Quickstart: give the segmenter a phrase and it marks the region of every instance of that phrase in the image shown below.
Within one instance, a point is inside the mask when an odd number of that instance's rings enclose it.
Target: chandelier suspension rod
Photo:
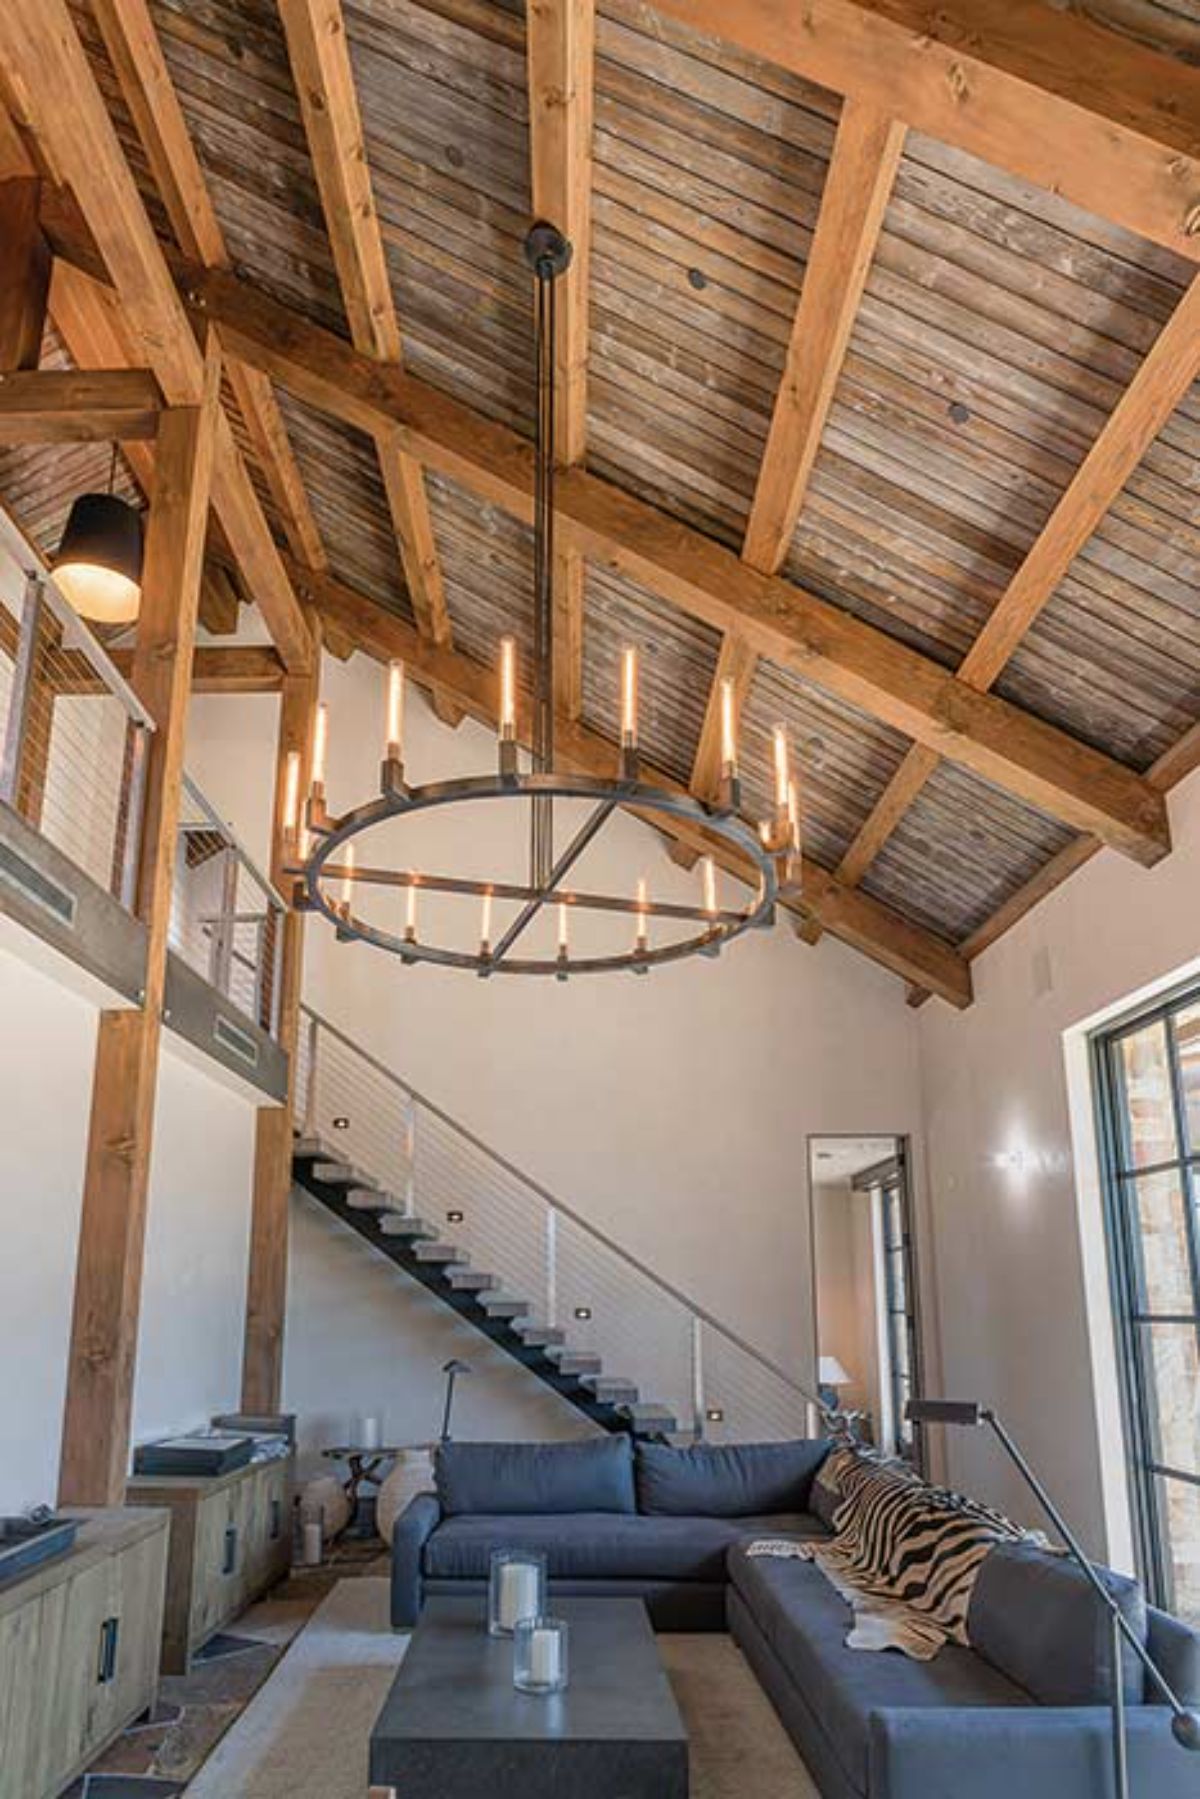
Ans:
[[[557,317],[555,279],[570,260],[570,246],[551,227],[534,227],[526,243],[536,280],[535,332],[536,392],[534,547],[534,680],[533,767],[536,773],[554,772],[554,701],[553,686],[554,630],[553,601]],[[547,795],[535,795],[531,803],[530,885],[538,888],[548,886],[553,855],[553,799]]]

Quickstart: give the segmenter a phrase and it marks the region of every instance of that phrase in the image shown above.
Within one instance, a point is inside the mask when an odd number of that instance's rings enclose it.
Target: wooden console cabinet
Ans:
[[[82,1521],[75,1547],[67,1554],[0,1586],[0,1799],[55,1799],[124,1728],[156,1702],[170,1518],[164,1510],[67,1511]]]
[[[136,1476],[129,1480],[126,1497],[129,1506],[168,1507],[171,1518],[166,1600],[162,1644],[162,1672],[171,1674],[186,1673],[197,1649],[289,1571],[292,1548],[292,1504],[294,1458],[291,1454],[213,1478]]]

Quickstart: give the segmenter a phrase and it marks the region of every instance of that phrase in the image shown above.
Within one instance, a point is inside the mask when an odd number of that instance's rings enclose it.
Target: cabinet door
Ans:
[[[113,1647],[111,1621],[115,1616],[116,1578],[113,1558],[108,1557],[47,1592],[44,1598],[42,1632],[37,1661],[38,1717],[36,1728],[43,1749],[33,1793],[54,1793],[90,1759],[91,1751],[116,1728],[114,1684],[108,1672]]]
[[[38,1785],[39,1739],[37,1726],[38,1664],[44,1629],[49,1625],[46,1616],[46,1595],[31,1600],[0,1618],[0,1799],[26,1799],[42,1790]]]
[[[291,1502],[291,1467],[289,1462],[271,1465],[266,1471],[266,1535],[264,1584],[272,1584],[286,1574],[291,1562],[293,1520]]]
[[[122,1727],[154,1703],[157,1688],[167,1544],[165,1530],[137,1542],[113,1561],[116,1578],[112,1617],[116,1621],[111,1653],[112,1702],[115,1726]]]
[[[242,1546],[233,1501],[236,1488],[228,1488],[203,1500],[197,1510],[193,1589],[191,1646],[197,1646],[222,1625],[236,1608],[236,1574],[241,1558]]]

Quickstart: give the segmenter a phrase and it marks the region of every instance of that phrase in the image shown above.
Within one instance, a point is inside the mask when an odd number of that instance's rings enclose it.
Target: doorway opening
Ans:
[[[816,1364],[823,1395],[853,1414],[853,1432],[862,1442],[924,1468],[920,1428],[907,1422],[908,1399],[921,1392],[921,1336],[915,1242],[907,1139],[896,1136],[818,1135],[809,1138],[809,1178]]]

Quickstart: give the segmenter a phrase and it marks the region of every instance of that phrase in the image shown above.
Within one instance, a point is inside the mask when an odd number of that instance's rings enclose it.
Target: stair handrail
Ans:
[[[707,1308],[663,1276],[490,1145],[467,1126],[420,1091],[312,1006],[303,1001],[299,1010],[304,1017],[352,1051],[417,1105],[421,1106],[543,1200],[547,1204],[663,1292],[709,1329],[713,1330],[787,1386],[808,1404],[825,1411],[825,1402],[767,1355],[714,1315]]]

